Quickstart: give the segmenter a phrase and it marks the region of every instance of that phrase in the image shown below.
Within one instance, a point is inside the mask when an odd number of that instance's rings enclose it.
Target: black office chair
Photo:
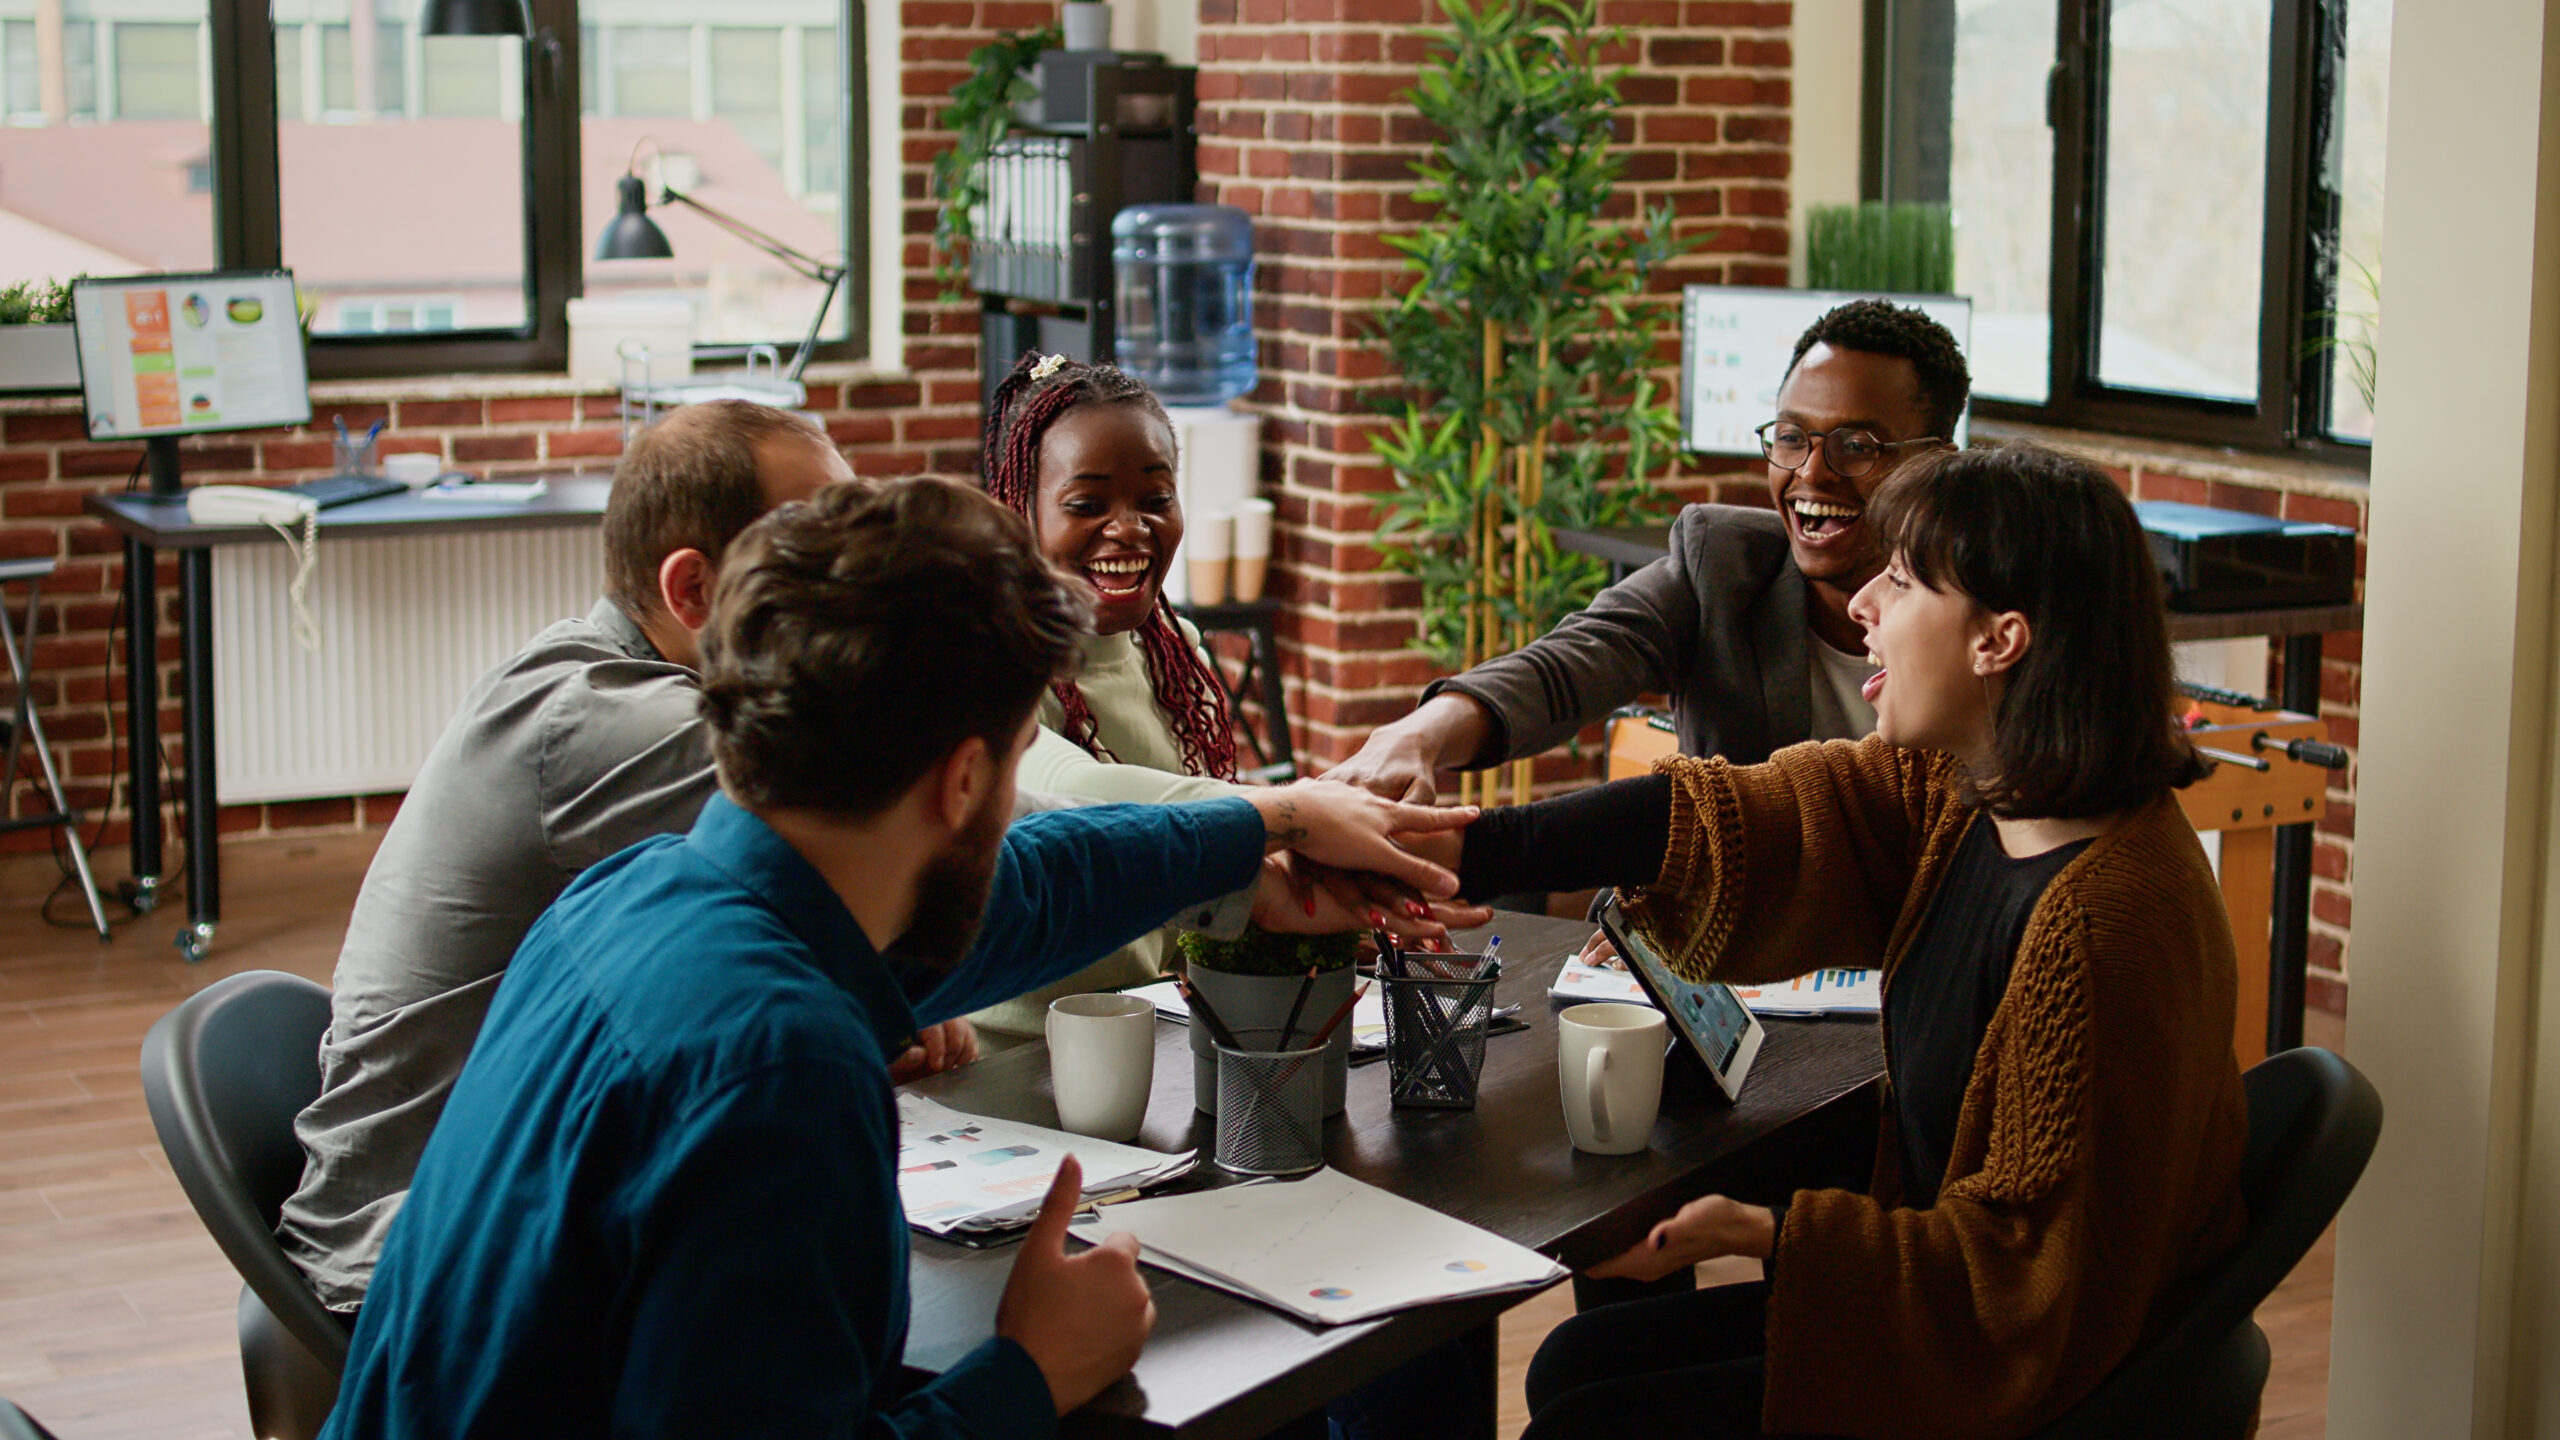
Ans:
[[[156,1132],[181,1186],[224,1253],[246,1281],[238,1306],[239,1336],[252,1425],[267,1440],[310,1440],[328,1418],[348,1349],[348,1324],[323,1306],[272,1235],[283,1203],[299,1185],[305,1162],[292,1122],[319,1092],[318,1050],[331,1018],[327,989],[294,975],[258,970],[228,977],[195,994],[153,1025],[143,1044],[141,1068],[146,1101]]]
[[[2034,1440],[2126,1440],[2171,1435],[2207,1440],[2244,1436],[2257,1409],[2271,1360],[2267,1341],[2251,1317],[2317,1241],[2360,1178],[2380,1132],[2384,1108],[2372,1085],[2341,1057],[2320,1048],[2300,1048],[2271,1057],[2244,1075],[2251,1130],[2241,1178],[2249,1211],[2247,1229],[2238,1247],[2207,1277],[2205,1292],[2157,1340],[2131,1357],[2094,1391]]]
[[[0,1398],[0,1440],[56,1440],[52,1433],[12,1402]]]

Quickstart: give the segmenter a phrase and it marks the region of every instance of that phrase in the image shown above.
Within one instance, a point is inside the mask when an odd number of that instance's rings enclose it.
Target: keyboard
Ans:
[[[342,475],[302,482],[285,488],[288,492],[308,499],[321,509],[325,509],[406,492],[408,487],[400,481],[378,476]]]

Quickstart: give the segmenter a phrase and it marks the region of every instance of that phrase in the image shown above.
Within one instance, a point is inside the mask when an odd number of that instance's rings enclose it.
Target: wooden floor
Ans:
[[[311,840],[230,842],[223,850],[225,916],[206,964],[187,966],[171,945],[183,904],[118,926],[114,943],[101,946],[88,931],[46,928],[35,908],[56,877],[48,859],[0,861],[0,1390],[67,1440],[229,1440],[249,1436],[232,1325],[238,1281],[196,1219],[160,1156],[138,1091],[139,1042],[151,1023],[190,992],[240,969],[281,969],[326,982],[356,886],[378,835],[345,835]],[[2326,1238],[2259,1313],[2276,1356],[2260,1433],[2267,1440],[2315,1440],[2324,1431],[2332,1242]],[[1503,1324],[1504,1437],[1521,1427],[1521,1375],[1539,1339],[1571,1310],[1563,1288],[1512,1311]],[[2311,1041],[2338,1046],[2338,1022],[2315,1014]],[[1748,1264],[1709,1277],[1736,1279]]]

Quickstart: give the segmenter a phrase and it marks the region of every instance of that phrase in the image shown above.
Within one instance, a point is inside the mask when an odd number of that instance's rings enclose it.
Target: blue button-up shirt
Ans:
[[[527,935],[425,1153],[363,1310],[327,1437],[1040,1436],[1056,1429],[1045,1379],[1017,1343],[993,1338],[933,1382],[898,1393],[908,1314],[908,1241],[895,1181],[896,1123],[887,1063],[915,1030],[1070,973],[1187,906],[1249,884],[1264,844],[1258,814],[1240,799],[1163,807],[1108,806],[1027,816],[1006,833],[980,938],[967,962],[939,977],[883,961],[818,872],[761,820],[715,797],[688,835],[644,842],[592,868]]]

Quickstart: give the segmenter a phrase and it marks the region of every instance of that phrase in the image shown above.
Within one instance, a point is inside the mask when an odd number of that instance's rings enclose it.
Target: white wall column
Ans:
[[[2340,1224],[2327,1433],[2338,1440],[2546,1435],[2560,1424],[2560,1364],[2543,1363],[2560,1302],[2551,1237],[2560,1225],[2560,984],[2545,983],[2555,899],[2554,573],[2560,542],[2560,98],[2553,6],[2531,0],[2440,0],[2398,7],[2392,39],[2385,262],[2387,326],[2374,460],[2357,827],[2356,971],[2347,1053],[2378,1085],[2388,1112],[2380,1150]]]

